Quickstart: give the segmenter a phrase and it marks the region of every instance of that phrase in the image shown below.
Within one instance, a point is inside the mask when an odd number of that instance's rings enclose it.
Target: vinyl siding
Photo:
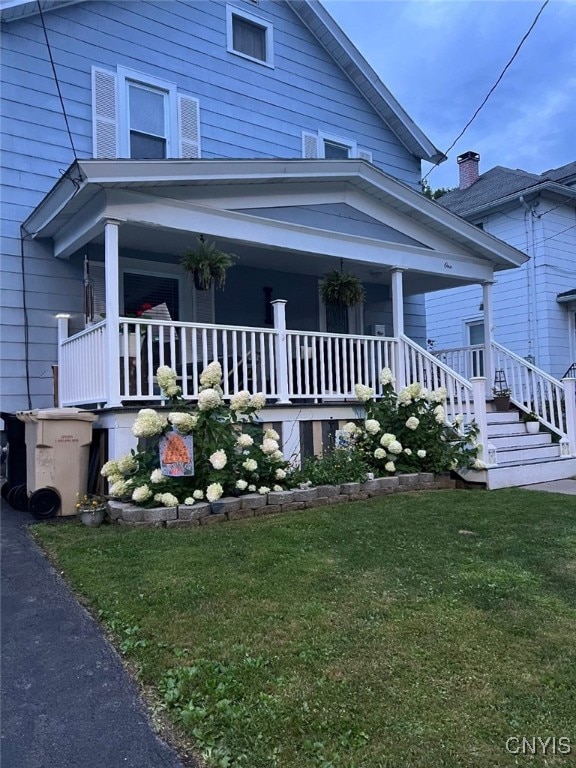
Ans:
[[[112,0],[72,6],[45,13],[46,25],[77,157],[92,156],[91,66],[113,69],[120,65],[176,84],[180,92],[200,98],[202,157],[301,157],[301,131],[324,131],[349,138],[372,152],[375,165],[415,187],[419,180],[420,166],[285,3],[264,1],[248,10],[274,24],[274,66],[273,70],[226,52],[226,3],[219,0],[208,2],[116,2]],[[3,359],[13,361],[3,369],[0,393],[6,411],[26,407],[24,363],[18,358],[17,349],[23,350],[24,332],[19,226],[74,159],[39,20],[37,15],[2,27],[2,231],[2,326]],[[56,359],[56,313],[63,311],[72,312],[76,326],[82,313],[82,259],[65,262],[53,259],[48,245],[25,240],[25,267],[29,329],[30,377],[34,407],[52,405],[52,376],[49,362]]]

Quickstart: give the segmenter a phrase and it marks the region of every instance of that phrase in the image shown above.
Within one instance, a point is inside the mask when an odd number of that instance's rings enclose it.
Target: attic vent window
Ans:
[[[273,67],[273,28],[271,24],[263,19],[254,16],[231,6],[227,6],[227,48],[229,52],[258,63]]]

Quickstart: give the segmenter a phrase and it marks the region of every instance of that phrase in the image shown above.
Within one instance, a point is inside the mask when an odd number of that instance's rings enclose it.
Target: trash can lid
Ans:
[[[76,408],[67,407],[65,408],[58,408],[36,409],[29,411],[23,411],[17,412],[17,417],[22,421],[30,423],[42,420],[70,420],[87,421],[92,422],[97,420],[97,416],[91,412]]]

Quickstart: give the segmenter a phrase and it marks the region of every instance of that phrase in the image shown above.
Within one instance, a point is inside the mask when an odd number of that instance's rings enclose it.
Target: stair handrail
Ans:
[[[542,424],[562,438],[566,438],[568,432],[565,412],[562,406],[565,395],[565,388],[562,382],[522,357],[497,342],[492,341],[493,361],[494,370],[503,369],[505,373],[511,401],[519,410],[525,413],[534,412]],[[548,390],[545,397],[544,389]]]

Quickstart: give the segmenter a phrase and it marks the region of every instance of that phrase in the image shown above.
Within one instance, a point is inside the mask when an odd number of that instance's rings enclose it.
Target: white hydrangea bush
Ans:
[[[266,405],[265,395],[242,390],[231,396],[229,403],[223,398],[221,365],[215,361],[205,367],[200,376],[200,388],[197,407],[191,406],[182,399],[176,373],[166,365],[157,369],[156,378],[169,402],[170,412],[165,414],[152,408],[144,408],[137,415],[132,430],[142,446],[140,450],[105,464],[100,472],[108,479],[110,496],[147,507],[189,505],[203,501],[214,503],[223,496],[238,495],[262,489],[286,489],[290,479],[290,468],[280,448],[280,435],[271,426],[263,430],[256,422],[256,412]],[[168,477],[160,468],[159,449],[161,437],[173,430],[192,437],[194,448],[194,476]]]

